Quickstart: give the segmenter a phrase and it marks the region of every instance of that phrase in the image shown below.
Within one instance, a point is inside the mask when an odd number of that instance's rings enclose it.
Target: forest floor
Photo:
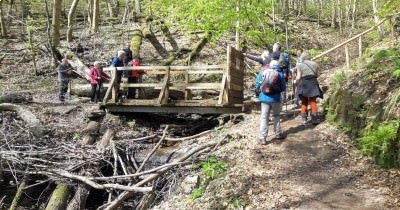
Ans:
[[[283,140],[273,140],[267,145],[258,145],[259,113],[243,114],[243,120],[237,123],[229,123],[217,128],[211,133],[198,139],[173,146],[173,150],[219,138],[230,138],[229,142],[199,159],[206,162],[210,156],[224,164],[224,172],[208,181],[203,194],[196,199],[191,199],[205,175],[196,164],[180,172],[171,188],[165,196],[159,199],[153,209],[224,209],[228,208],[245,209],[400,209],[400,204],[397,196],[400,192],[400,174],[398,170],[381,169],[370,159],[359,154],[350,139],[321,118],[322,122],[316,126],[302,126],[295,108],[289,106],[289,110],[282,112],[282,127],[287,138]],[[75,140],[77,131],[83,130],[87,121],[85,114],[98,109],[97,105],[87,103],[87,99],[82,100],[76,97],[65,104],[57,103],[57,85],[54,72],[44,76],[35,77],[19,72],[23,68],[29,68],[29,64],[22,64],[20,68],[12,65],[3,66],[0,73],[5,77],[0,80],[0,95],[12,91],[33,93],[34,103],[22,105],[35,113],[42,123],[48,127],[50,139],[54,141],[60,140],[65,141]],[[140,136],[162,133],[161,124],[174,122],[178,117],[159,118],[155,115],[126,116],[111,116],[106,123],[117,125],[118,132],[115,140],[134,138]],[[19,125],[9,124],[15,128],[9,129],[7,122],[15,120],[13,114],[2,114],[0,123],[5,138],[20,129]],[[317,31],[312,37],[320,37],[314,41],[331,46],[338,41]],[[202,52],[206,55],[198,59],[213,58],[215,54],[225,56],[223,47],[214,52],[213,47],[208,47]],[[150,55],[144,59],[144,65],[151,63],[156,55],[148,49],[152,47],[146,42],[144,47]],[[113,55],[108,48],[109,53],[102,57],[106,59]],[[88,62],[94,62],[93,55],[88,55]],[[190,120],[193,125],[202,121]],[[195,176],[196,182],[187,181]],[[214,59],[203,63],[216,63]],[[64,112],[76,107],[74,111],[67,113]],[[334,72],[325,71],[326,75],[330,75]],[[187,118],[198,117],[190,114]],[[333,65],[328,65],[325,69],[330,69]],[[248,87],[253,82],[250,77]],[[181,124],[188,123],[182,119]],[[100,51],[105,49],[95,48]],[[329,76],[324,76],[325,81]],[[100,132],[105,132],[103,127]],[[164,149],[169,149],[167,144]],[[114,43],[108,43],[108,47]],[[43,63],[49,63],[44,59]]]

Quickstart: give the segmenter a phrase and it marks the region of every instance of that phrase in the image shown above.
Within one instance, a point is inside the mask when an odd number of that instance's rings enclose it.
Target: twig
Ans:
[[[169,126],[166,126],[163,132],[163,135],[159,141],[154,147],[150,153],[148,153],[148,154],[145,158],[142,163],[137,170],[136,173],[139,173],[141,171],[148,160],[154,153],[158,148],[161,144],[162,142],[165,138],[167,133],[168,127]]]
[[[192,136],[184,137],[180,138],[176,138],[166,137],[165,140],[168,141],[182,141],[189,140],[205,135],[210,133],[214,130],[209,130],[202,132]]]

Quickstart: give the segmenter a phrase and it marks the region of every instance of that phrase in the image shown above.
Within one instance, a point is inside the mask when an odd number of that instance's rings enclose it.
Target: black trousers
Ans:
[[[127,98],[130,99],[134,99],[136,95],[136,88],[132,87],[128,87],[128,91]],[[135,77],[128,77],[128,84],[137,83],[137,78]]]
[[[59,82],[59,100],[61,101],[65,101],[65,94],[66,94],[68,90],[69,80],[62,80],[60,81]]]
[[[99,84],[91,84],[91,89],[92,87],[91,94],[91,101],[93,102],[97,102],[100,96],[100,89],[101,89]]]

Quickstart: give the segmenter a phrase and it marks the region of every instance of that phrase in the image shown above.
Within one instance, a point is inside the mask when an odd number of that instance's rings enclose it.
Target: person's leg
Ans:
[[[96,93],[95,102],[98,102],[100,100],[101,88],[101,83],[98,83],[96,86]]]
[[[59,95],[58,93],[59,97],[60,102],[61,101],[65,101],[65,97],[63,93],[63,82],[61,81],[59,81]]]
[[[60,101],[65,101],[65,96],[68,90],[68,85],[69,81],[67,80],[62,80],[60,83]]]
[[[260,137],[259,135],[260,143],[262,144],[266,144],[266,140],[268,135],[268,123],[269,115],[271,107],[271,105],[267,103],[261,103],[261,110],[260,127]]]
[[[307,113],[308,102],[308,98],[303,96],[301,96],[301,115],[303,124],[307,124],[307,119],[308,113],[307,115],[308,111]]]
[[[94,102],[95,101],[96,93],[97,84],[91,84],[91,102]]]
[[[274,124],[274,131],[276,138],[280,139],[284,138],[282,131],[280,120],[280,113],[282,108],[282,104],[281,106],[280,102],[276,102],[278,103],[272,103],[271,105],[274,121],[273,126]]]
[[[309,98],[309,102],[311,107],[311,116],[312,124],[316,125],[317,124],[318,124],[317,112],[318,112],[316,100],[316,97],[311,97],[313,98]]]
[[[127,98],[129,99],[133,99],[135,94],[134,93],[135,89],[132,87],[128,87],[128,91]],[[130,84],[134,83],[134,77],[128,77],[128,84]]]
[[[136,98],[136,88],[132,88],[132,94],[133,98]],[[137,83],[138,79],[139,78],[133,77],[132,79],[132,83]]]

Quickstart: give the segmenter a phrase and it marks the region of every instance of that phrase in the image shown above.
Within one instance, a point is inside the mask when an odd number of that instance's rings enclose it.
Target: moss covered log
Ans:
[[[46,210],[56,210],[65,209],[67,204],[70,193],[69,185],[62,183],[58,185],[57,186],[55,190],[54,190],[48,203],[45,209]]]

